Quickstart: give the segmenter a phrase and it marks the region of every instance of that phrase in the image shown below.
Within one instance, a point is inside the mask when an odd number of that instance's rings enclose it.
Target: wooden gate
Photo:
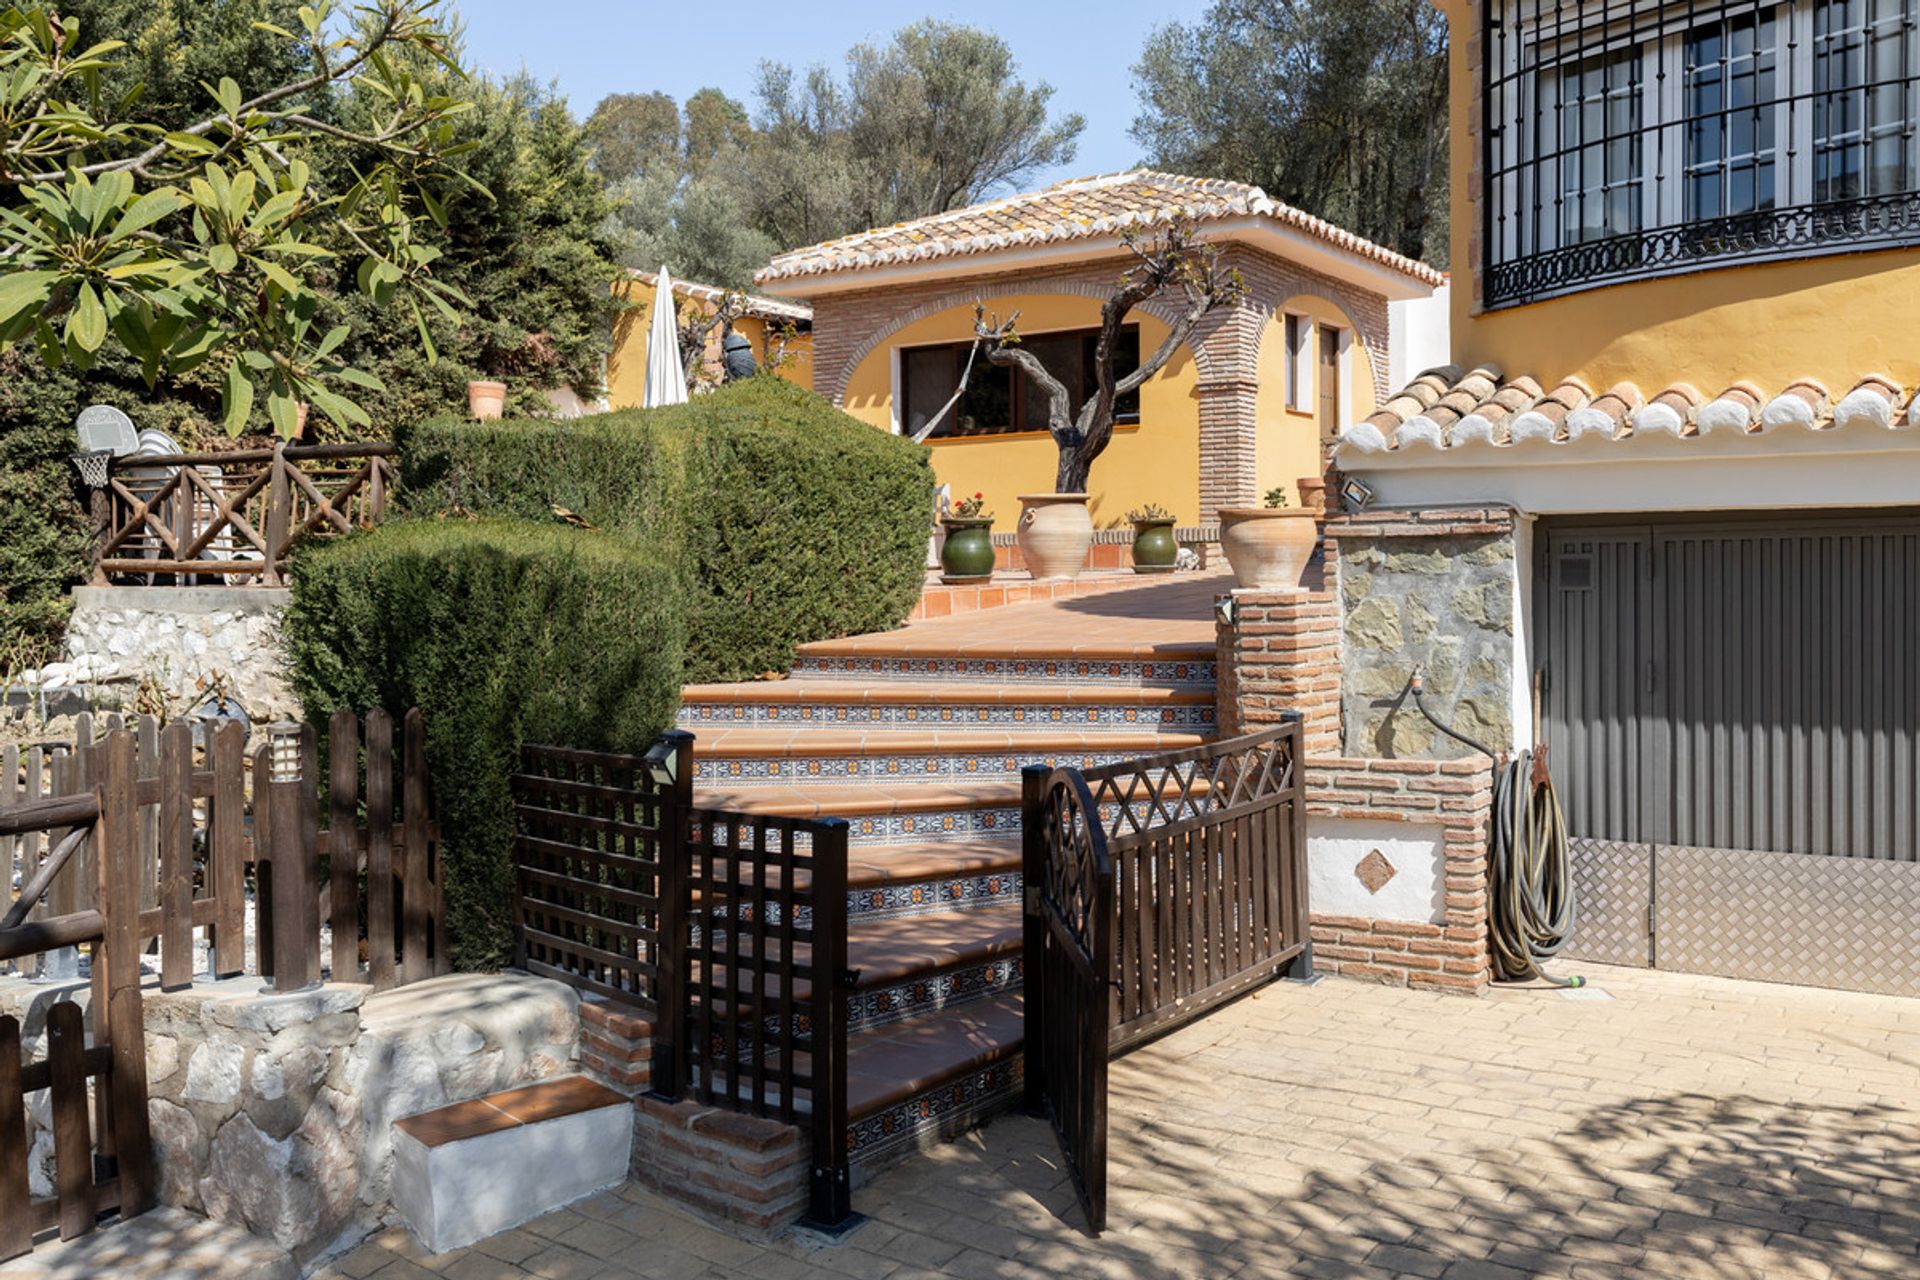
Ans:
[[[1029,768],[1024,775],[1023,818],[1026,888],[1026,1087],[1029,1109],[1051,1117],[1093,1232],[1105,1227],[1106,1067],[1111,1055],[1193,1020],[1219,1004],[1276,977],[1310,975],[1301,722],[1296,714],[1277,729],[1092,770]]]

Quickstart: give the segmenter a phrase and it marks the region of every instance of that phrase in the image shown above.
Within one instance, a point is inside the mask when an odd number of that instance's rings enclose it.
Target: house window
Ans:
[[[1310,321],[1302,315],[1286,314],[1284,320],[1286,408],[1306,412],[1309,394],[1306,373],[1305,339],[1310,329]]]
[[[1602,0],[1490,0],[1485,31],[1484,237],[1489,264],[1480,283],[1487,305],[1523,302],[1619,280],[1766,258],[1920,241],[1920,0],[1739,0],[1723,5],[1606,3]]]
[[[983,355],[976,358],[966,394],[929,437],[935,439],[1047,430],[1049,407],[1045,392],[1011,367],[991,364]],[[901,349],[901,421],[904,434],[915,434],[950,401],[967,365],[971,341]],[[1040,360],[1045,369],[1069,389],[1069,412],[1077,416],[1086,401],[1098,392],[1094,353],[1099,331],[1091,329],[1023,335],[1021,346]],[[1128,325],[1120,332],[1114,367],[1116,377],[1125,377],[1140,365],[1138,326]],[[1115,423],[1139,422],[1138,390],[1117,398]]]

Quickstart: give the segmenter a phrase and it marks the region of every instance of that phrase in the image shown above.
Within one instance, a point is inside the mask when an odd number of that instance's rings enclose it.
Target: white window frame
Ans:
[[[1314,405],[1311,370],[1313,362],[1308,356],[1312,349],[1312,336],[1315,325],[1310,315],[1301,312],[1282,311],[1282,337],[1285,344],[1285,408],[1296,413],[1312,413]]]

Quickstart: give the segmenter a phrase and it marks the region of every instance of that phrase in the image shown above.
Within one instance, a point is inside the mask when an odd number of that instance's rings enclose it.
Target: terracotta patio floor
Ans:
[[[894,631],[805,645],[802,652],[811,655],[887,654],[1004,657],[1038,654],[1108,658],[1128,658],[1214,651],[1213,599],[1232,587],[1231,574],[1198,572],[1073,599],[1021,604],[911,623]]]

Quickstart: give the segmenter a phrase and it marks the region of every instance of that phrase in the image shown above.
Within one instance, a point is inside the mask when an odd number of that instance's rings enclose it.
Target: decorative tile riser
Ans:
[[[872,782],[902,783],[1006,780],[1017,779],[1023,766],[1036,763],[1056,767],[1069,765],[1084,770],[1139,757],[1142,751],[1031,753],[1014,750],[991,754],[880,754],[877,749],[870,755],[696,759],[695,785],[725,785],[730,789],[757,785],[778,786]]]
[[[1022,1060],[1017,1056],[907,1100],[848,1126],[848,1150],[856,1166],[856,1176],[869,1175],[890,1158],[913,1149],[930,1146],[978,1126],[990,1116],[1012,1106],[1019,1097],[1023,1079]]]
[[[849,816],[850,840],[856,845],[884,847],[893,844],[935,842],[983,837],[996,838],[1016,838],[1021,830],[1021,811],[1016,807],[927,811],[920,813]],[[1162,822],[1198,815],[1203,811],[1170,799],[1164,805],[1168,816],[1157,819]],[[1139,826],[1145,826],[1156,819],[1150,804],[1137,801],[1130,806]],[[1113,830],[1118,810],[1113,804],[1100,805],[1101,820],[1113,834],[1123,834],[1129,827]],[[795,848],[809,848],[806,836],[798,837]],[[724,847],[724,840],[715,839],[716,847]],[[702,803],[696,792],[696,804]]]
[[[1209,660],[1107,660],[1072,658],[965,658],[827,657],[801,655],[791,672],[794,677],[843,677],[863,680],[912,679],[979,680],[1000,683],[1098,683],[1155,687],[1211,686],[1215,681],[1215,664]]]
[[[702,728],[735,728],[751,726],[826,726],[909,730],[1038,728],[1083,732],[1152,730],[1211,733],[1217,724],[1213,704],[1160,707],[1140,707],[1119,705],[1063,706],[1044,704],[785,704],[683,703],[677,717],[679,726],[698,735]]]
[[[909,1020],[1020,990],[1024,984],[1021,959],[1008,958],[914,979],[891,987],[851,993],[848,999],[849,1027],[855,1031]]]

